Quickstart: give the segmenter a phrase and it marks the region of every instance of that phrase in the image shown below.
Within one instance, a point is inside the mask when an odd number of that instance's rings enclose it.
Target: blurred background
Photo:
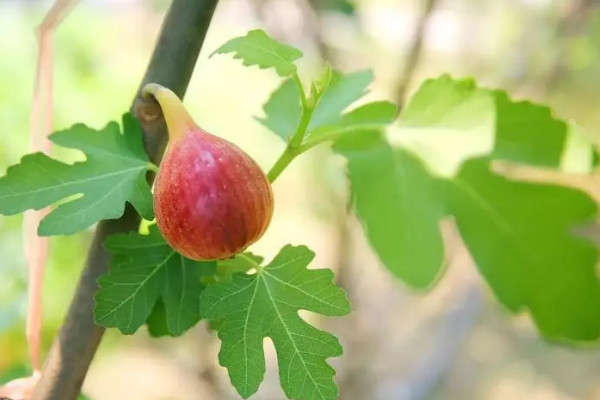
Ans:
[[[274,72],[245,67],[228,56],[207,57],[222,42],[257,27],[305,52],[300,71],[305,79],[313,78],[326,59],[342,71],[373,68],[376,79],[365,101],[384,98],[402,104],[423,79],[447,72],[457,77],[473,76],[483,85],[508,89],[516,98],[529,98],[551,105],[560,117],[574,119],[591,133],[600,132],[600,0],[220,0],[185,101],[197,122],[205,129],[239,144],[267,170],[285,145],[253,119],[279,81]],[[343,163],[324,146],[300,157],[275,184],[276,210],[270,230],[251,250],[270,259],[284,243],[306,244],[318,254],[314,266],[334,268],[339,283],[347,290],[354,309],[352,316],[334,319],[310,316],[316,324],[334,332],[344,344],[345,354],[334,361],[342,400],[497,400],[553,400],[600,399],[600,351],[552,345],[541,339],[527,316],[512,316],[493,299],[451,227],[446,227],[447,271],[437,286],[427,293],[413,291],[389,274],[371,251],[354,217],[346,212],[348,192],[343,177]],[[126,111],[142,76],[169,0],[84,0],[56,31],[55,128],[60,129],[79,121],[98,128]],[[94,400],[239,399],[217,361],[218,342],[202,323],[178,339],[151,339],[144,328],[133,336],[122,336],[115,330],[108,331],[84,384],[84,392]],[[51,4],[45,0],[0,0],[0,173],[29,150],[28,131],[36,52],[34,30]],[[27,349],[23,331],[26,302],[26,272],[22,248],[21,217],[0,217],[0,377],[7,378],[27,371]],[[92,232],[50,239],[51,255],[45,282],[43,347],[47,350],[70,302]],[[267,376],[254,400],[283,400],[272,344],[267,340]],[[65,151],[53,153],[71,161],[82,156]]]

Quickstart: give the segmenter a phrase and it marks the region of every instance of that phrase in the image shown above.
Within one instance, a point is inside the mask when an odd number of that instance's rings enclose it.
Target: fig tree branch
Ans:
[[[80,392],[83,381],[105,330],[93,323],[94,294],[97,288],[97,278],[108,271],[110,256],[102,246],[106,237],[114,233],[125,232],[137,229],[141,218],[131,207],[127,207],[124,215],[120,219],[103,221],[98,225],[88,254],[86,263],[64,322],[52,346],[40,380],[33,395],[33,400],[75,400]],[[185,93],[218,0],[173,0],[164,22],[150,62],[139,88],[150,82],[155,82],[170,88],[182,98]],[[158,163],[162,155],[166,141],[166,128],[159,108],[154,104],[146,102],[142,99],[138,90],[131,109],[138,115],[144,129],[144,137],[146,149],[152,161]]]
[[[413,79],[417,67],[420,60],[423,48],[427,26],[431,16],[433,13],[437,4],[438,0],[424,0],[424,4],[419,17],[402,72],[400,74],[400,80],[397,87],[396,94],[396,101],[399,106],[399,110],[402,109],[404,103],[408,88]]]

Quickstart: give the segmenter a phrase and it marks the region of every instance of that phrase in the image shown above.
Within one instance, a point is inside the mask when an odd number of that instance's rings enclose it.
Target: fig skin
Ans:
[[[204,131],[193,122],[175,95],[166,89],[156,85],[147,90],[159,101],[169,129],[169,147],[160,165],[154,188],[154,207],[157,225],[167,242],[177,251],[190,259],[199,260],[212,260],[229,258],[242,251],[261,237],[269,225],[273,211],[273,196],[270,183],[261,169],[251,157],[233,143]],[[183,111],[186,115],[174,115]]]

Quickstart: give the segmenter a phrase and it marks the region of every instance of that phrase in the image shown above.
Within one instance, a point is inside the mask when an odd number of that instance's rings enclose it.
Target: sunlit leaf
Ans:
[[[249,66],[257,65],[261,68],[275,68],[278,74],[283,77],[291,75],[296,72],[296,66],[293,62],[303,56],[302,52],[295,48],[281,43],[271,38],[263,30],[251,30],[244,36],[235,38],[230,40],[213,52],[222,54],[229,53],[234,53],[234,58],[242,60],[244,65]]]

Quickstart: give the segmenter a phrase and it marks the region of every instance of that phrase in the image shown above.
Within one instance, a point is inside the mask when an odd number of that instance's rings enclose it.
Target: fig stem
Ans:
[[[283,171],[293,160],[297,156],[291,151],[289,145],[277,160],[273,166],[268,172],[267,177],[270,183],[273,183],[277,178]]]
[[[303,110],[302,118],[296,132],[292,137],[287,147],[268,173],[267,177],[272,184],[275,180],[283,171],[300,153],[301,144],[311,119],[314,108],[309,106]]]
[[[148,83],[142,90],[142,95],[146,100],[153,96],[159,104],[161,108],[167,125],[169,138],[169,145],[180,139],[181,139],[190,128],[194,128],[196,125],[192,118],[186,110],[178,96],[172,91],[165,87],[155,83]]]
[[[293,149],[297,148],[301,145],[303,140],[312,116],[314,109],[315,104],[308,104],[306,97],[306,95],[301,82],[297,73],[294,74],[294,79],[298,86],[299,91],[303,108],[301,120],[298,126],[296,131],[289,142],[288,147]]]
[[[252,267],[256,269],[259,274],[262,272],[263,268],[259,263],[255,262],[252,258],[247,255],[243,253],[239,253],[235,256],[241,258],[243,258],[248,264],[252,265]]]
[[[307,109],[307,100],[303,85],[299,76],[296,72],[295,74],[294,72],[293,79],[297,86],[300,94],[300,97],[303,110]]]
[[[159,173],[158,172],[159,167],[153,163],[149,162],[147,166],[147,169],[155,173]]]
[[[347,133],[352,132],[359,130],[376,130],[382,128],[383,124],[377,124],[372,123],[370,124],[364,124],[332,130],[326,133],[307,140],[300,146],[297,149],[297,153],[301,154],[322,143],[328,141],[333,141],[337,139]]]

